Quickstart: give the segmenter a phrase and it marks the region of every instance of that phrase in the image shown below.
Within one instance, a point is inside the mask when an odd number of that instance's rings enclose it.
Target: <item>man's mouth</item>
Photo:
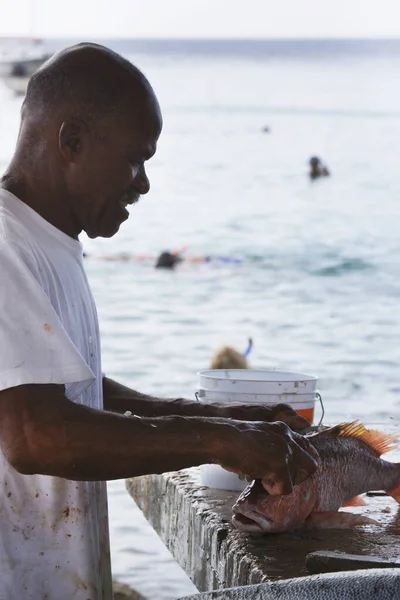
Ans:
[[[137,194],[133,195],[129,194],[125,194],[119,201],[119,202],[125,209],[128,205],[132,205],[138,202],[141,196]]]

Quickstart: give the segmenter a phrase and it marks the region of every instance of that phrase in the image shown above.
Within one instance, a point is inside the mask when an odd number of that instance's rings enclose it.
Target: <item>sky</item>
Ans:
[[[39,37],[106,38],[324,38],[400,37],[400,0],[65,0],[0,0],[0,36],[26,35]]]

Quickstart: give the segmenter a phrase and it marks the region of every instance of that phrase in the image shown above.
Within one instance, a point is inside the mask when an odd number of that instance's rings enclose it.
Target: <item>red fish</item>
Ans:
[[[397,447],[399,440],[398,436],[367,429],[356,421],[349,423],[343,423],[307,437],[319,454],[318,469],[313,475],[295,488],[291,494],[271,497],[263,487],[260,480],[253,481],[242,493],[233,507],[234,515],[232,521],[235,527],[246,532],[269,533],[288,531],[304,525],[320,528],[348,528],[358,524],[377,523],[366,516],[338,511],[341,506],[361,506],[367,503],[358,495],[371,490],[384,490],[400,503],[400,464],[388,462],[380,458],[381,455]]]

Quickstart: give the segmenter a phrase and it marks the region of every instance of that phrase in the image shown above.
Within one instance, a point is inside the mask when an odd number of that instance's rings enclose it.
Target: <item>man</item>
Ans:
[[[78,44],[55,55],[31,78],[21,113],[21,125],[14,156],[2,179],[0,191],[0,463],[1,474],[0,513],[1,600],[108,600],[112,597],[105,481],[184,468],[213,462],[252,478],[260,478],[271,493],[287,493],[316,469],[316,461],[306,440],[282,423],[266,423],[261,421],[285,420],[293,428],[303,428],[306,422],[282,404],[274,409],[240,406],[231,410],[179,399],[163,400],[139,394],[102,375],[97,315],[84,270],[79,235],[83,230],[92,238],[113,236],[129,215],[126,207],[150,190],[144,163],[154,155],[162,124],[159,104],[149,83],[139,70],[110,50],[93,44]],[[122,415],[131,410],[133,417]]]

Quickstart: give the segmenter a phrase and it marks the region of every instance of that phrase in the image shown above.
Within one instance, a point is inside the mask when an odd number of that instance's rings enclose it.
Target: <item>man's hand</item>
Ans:
[[[318,454],[315,449],[306,438],[293,432],[282,422],[273,423],[255,422],[236,422],[231,431],[231,443],[227,456],[220,461],[221,467],[245,476],[249,479],[261,479],[264,487],[270,495],[288,494],[292,492],[294,486],[299,484],[316,471],[318,464]]]
[[[243,421],[258,421],[271,422],[280,421],[287,424],[290,428],[296,431],[300,431],[310,427],[310,422],[294,411],[289,405],[283,404],[270,405],[246,404],[234,404],[230,405],[221,405],[218,411],[220,417],[233,419]]]

